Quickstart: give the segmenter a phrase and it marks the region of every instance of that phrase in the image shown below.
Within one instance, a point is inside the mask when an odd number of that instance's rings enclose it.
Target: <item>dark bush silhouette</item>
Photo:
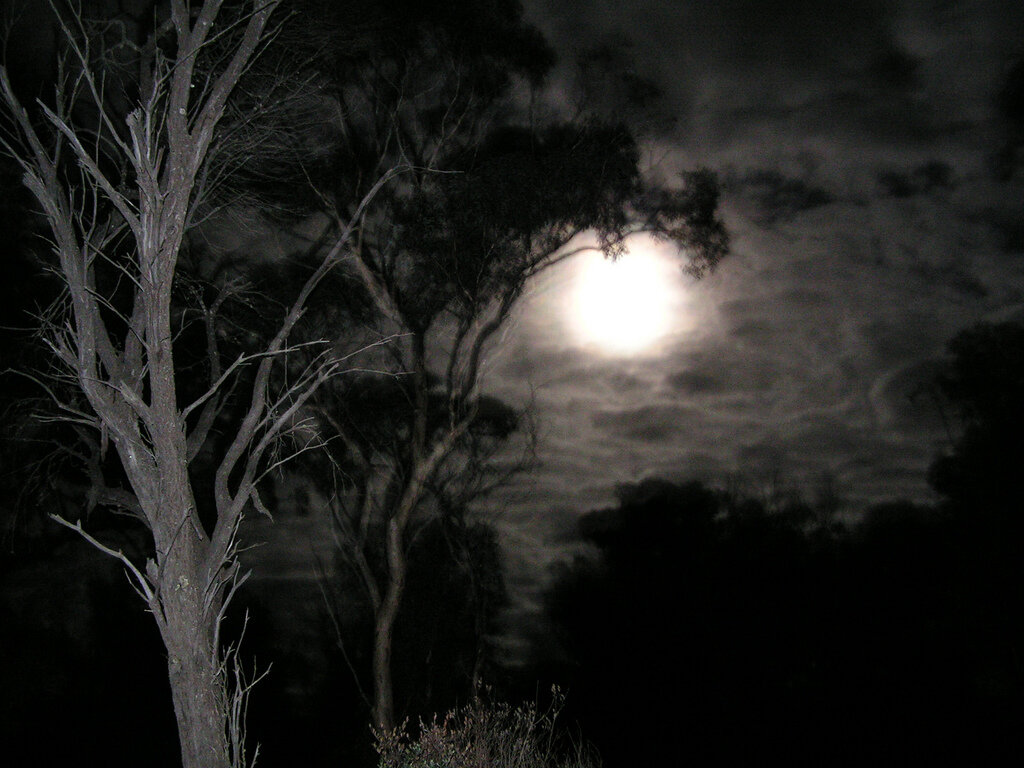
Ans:
[[[960,420],[960,433],[949,453],[936,459],[929,470],[929,479],[934,489],[946,498],[955,513],[971,517],[973,522],[996,524],[1019,532],[1024,518],[1024,488],[1021,484],[1021,468],[1024,464],[1024,325],[1017,323],[979,325],[961,332],[948,345],[949,358],[936,383],[940,391],[952,404]]]
[[[582,516],[579,536],[597,550],[597,558],[580,558],[558,575],[547,604],[564,653],[556,678],[569,686],[572,711],[609,766],[668,764],[686,758],[698,765],[730,765],[772,757],[831,765],[861,765],[885,758],[910,763],[938,759],[994,760],[1015,743],[1012,708],[1021,704],[1020,670],[1007,667],[1021,640],[990,609],[1017,594],[1012,582],[994,581],[976,570],[978,558],[962,551],[955,522],[939,510],[902,501],[873,508],[855,530],[826,538],[796,515],[767,512],[759,502],[730,500],[702,485],[648,481],[621,491],[619,506]]]

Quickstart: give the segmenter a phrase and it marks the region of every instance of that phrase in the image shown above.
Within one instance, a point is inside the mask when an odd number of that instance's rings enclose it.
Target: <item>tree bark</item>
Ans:
[[[227,730],[230,716],[226,683],[217,648],[211,635],[202,598],[196,594],[200,591],[191,585],[180,589],[164,603],[165,619],[163,637],[168,653],[168,671],[180,739],[183,768],[206,768],[212,766],[233,766]]]
[[[168,674],[179,737],[183,768],[240,768],[244,756],[233,752],[231,740],[231,698],[239,694],[240,680],[229,681],[220,645],[219,626],[226,600],[226,575],[238,567],[231,552],[211,552],[210,540],[202,529],[195,526],[188,513],[191,506],[191,493],[186,492],[176,505],[167,505],[160,525],[155,527],[156,561],[149,564],[149,578],[156,586],[150,605],[167,653]],[[210,573],[208,562],[211,555],[219,561],[216,573]],[[236,689],[228,690],[232,682]]]

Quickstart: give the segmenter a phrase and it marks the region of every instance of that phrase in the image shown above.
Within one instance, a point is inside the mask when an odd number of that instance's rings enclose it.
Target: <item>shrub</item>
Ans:
[[[551,706],[541,713],[534,703],[514,707],[506,703],[490,703],[477,696],[468,706],[449,711],[439,721],[436,715],[430,723],[420,722],[419,735],[415,739],[408,733],[407,722],[389,733],[376,733],[376,747],[379,757],[378,768],[599,768],[600,760],[593,749],[577,740],[564,738],[556,729],[556,721],[564,703],[564,695],[555,687]]]

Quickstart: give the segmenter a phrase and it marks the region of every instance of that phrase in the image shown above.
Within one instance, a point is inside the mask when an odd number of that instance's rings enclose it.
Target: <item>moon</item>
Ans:
[[[598,253],[587,254],[581,259],[569,305],[569,320],[577,340],[585,346],[613,355],[634,355],[650,351],[671,332],[677,331],[687,326],[682,304],[682,277],[677,265],[655,247],[638,245],[614,261]]]

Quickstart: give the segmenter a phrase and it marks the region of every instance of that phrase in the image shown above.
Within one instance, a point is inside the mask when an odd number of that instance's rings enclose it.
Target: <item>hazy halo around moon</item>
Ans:
[[[685,329],[686,319],[681,299],[682,277],[677,266],[655,247],[644,242],[637,242],[624,254],[614,261],[596,253],[582,254],[576,270],[567,307],[569,325],[577,342],[607,354],[625,356],[647,352],[670,333]]]

